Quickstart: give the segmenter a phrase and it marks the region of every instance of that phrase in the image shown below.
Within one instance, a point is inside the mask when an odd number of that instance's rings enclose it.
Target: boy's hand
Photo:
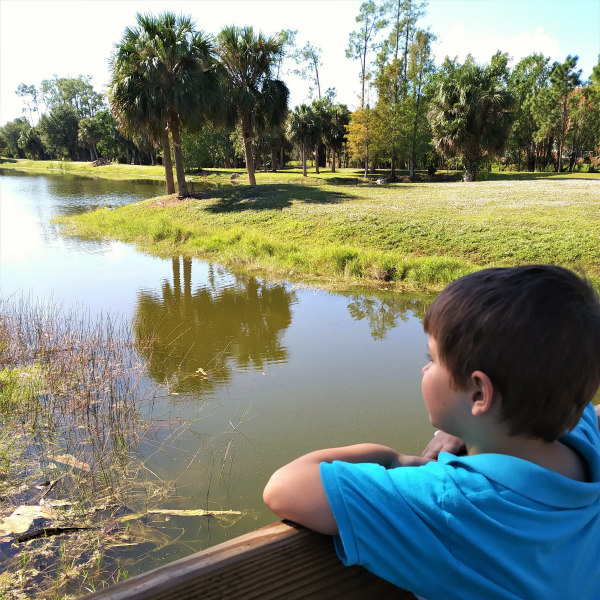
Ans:
[[[467,449],[464,440],[440,430],[436,433],[423,452],[421,456],[430,460],[437,460],[438,456],[440,452],[448,452],[457,456],[466,455]]]

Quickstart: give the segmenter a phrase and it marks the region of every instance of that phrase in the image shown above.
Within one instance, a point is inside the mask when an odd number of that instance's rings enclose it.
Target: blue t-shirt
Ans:
[[[334,540],[339,557],[347,565],[360,564],[380,577],[430,600],[541,600],[600,600],[600,436],[596,414],[590,403],[575,429],[560,440],[577,450],[588,464],[591,482],[579,482],[519,458],[497,454],[486,454],[464,457],[441,453],[437,461],[418,467],[401,467],[389,470],[375,464],[352,464],[338,461],[321,464],[321,478],[339,530]]]

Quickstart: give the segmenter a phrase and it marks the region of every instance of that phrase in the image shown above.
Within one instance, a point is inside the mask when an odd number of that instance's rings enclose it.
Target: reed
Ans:
[[[157,396],[165,391],[147,378],[145,363],[139,359],[130,326],[108,314],[95,317],[84,311],[64,310],[59,304],[25,299],[0,300],[0,598],[42,597],[47,598],[74,598],[127,576],[127,566],[118,549],[144,545],[157,550],[173,543],[178,533],[170,536],[142,516],[152,511],[165,515],[164,503],[175,498],[176,481],[164,481],[146,465],[147,461],[140,450],[140,443],[152,444],[156,455],[192,423],[175,423],[160,441],[152,437],[151,407]],[[223,511],[223,521],[240,517],[230,515]]]

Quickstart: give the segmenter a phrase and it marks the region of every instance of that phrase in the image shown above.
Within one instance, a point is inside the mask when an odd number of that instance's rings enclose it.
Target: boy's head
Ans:
[[[458,279],[445,288],[431,305],[425,317],[424,328],[437,342],[440,360],[449,371],[453,385],[466,390],[472,373],[478,369],[487,374],[502,399],[501,416],[511,435],[523,434],[553,441],[577,423],[585,406],[593,397],[600,384],[600,305],[597,294],[589,283],[562,267],[543,265],[487,269]]]

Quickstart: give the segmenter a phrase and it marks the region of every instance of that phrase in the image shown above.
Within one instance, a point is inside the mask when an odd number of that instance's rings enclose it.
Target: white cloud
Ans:
[[[464,24],[459,23],[440,34],[434,48],[437,63],[441,64],[446,56],[453,58],[457,56],[462,62],[469,53],[480,63],[487,63],[496,51],[508,52],[514,64],[522,58],[533,53],[541,53],[554,59],[561,57],[559,42],[544,31],[541,26],[532,31],[524,31],[512,36],[490,36],[469,30]]]

